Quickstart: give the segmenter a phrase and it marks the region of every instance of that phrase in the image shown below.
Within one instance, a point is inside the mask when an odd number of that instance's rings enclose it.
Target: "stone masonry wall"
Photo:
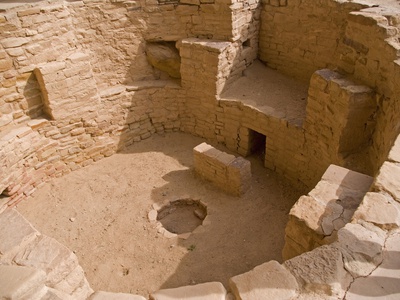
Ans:
[[[263,6],[261,16],[260,43],[260,57],[267,65],[280,71],[303,80],[308,81],[313,73],[318,69],[329,68],[347,74],[355,82],[361,82],[376,92],[376,110],[367,123],[375,122],[375,128],[367,146],[372,173],[376,172],[386,158],[394,140],[400,131],[397,121],[400,115],[398,102],[399,88],[399,65],[398,61],[400,45],[398,40],[400,11],[392,6],[388,8],[382,3],[376,7],[366,2],[328,1],[267,1]]]
[[[1,192],[9,204],[15,204],[34,191],[36,187],[53,176],[59,176],[113,154],[117,150],[146,138],[157,132],[179,130],[214,139],[214,120],[210,114],[216,102],[215,97],[227,83],[238,77],[257,55],[258,35],[258,2],[236,4],[225,2],[194,4],[182,3],[171,11],[171,6],[152,3],[136,3],[124,1],[75,1],[70,3],[55,1],[50,4],[40,5],[26,5],[19,8],[7,10],[0,15],[1,36],[0,51],[1,100],[0,105],[1,155],[3,176],[0,183]],[[213,18],[222,24],[226,21],[215,9],[226,10],[225,14],[231,25],[228,32],[224,26],[200,27],[186,32],[182,37],[193,35],[205,36],[213,29],[213,36],[236,41],[232,42],[216,41],[216,50],[221,45],[230,51],[215,50],[212,45],[194,40],[179,41],[182,60],[181,70],[182,76],[181,82],[168,79],[160,81],[160,72],[152,67],[146,60],[146,41],[150,39],[148,33],[160,11],[165,11],[177,17],[187,18],[194,6],[203,18]],[[214,78],[224,55],[224,73],[216,83]],[[173,30],[158,32],[159,40],[165,41]],[[14,148],[22,143],[31,147]],[[167,26],[157,26],[163,30]],[[199,70],[204,70],[200,77]]]
[[[286,260],[326,244],[330,244],[337,240],[337,232],[351,221],[354,213],[372,184],[373,178],[369,176],[359,173],[334,165],[330,165],[316,186],[309,192],[307,196],[301,196],[291,209],[289,215],[289,219],[285,231],[285,243],[282,253],[283,260]]]
[[[205,143],[203,143],[193,148],[194,160],[194,167],[196,172],[202,177],[210,181],[214,184],[228,193],[238,196],[242,195],[250,188],[251,170],[250,162],[241,157],[237,157],[220,151]]]
[[[90,164],[156,132],[181,130],[226,144],[230,149],[244,155],[249,153],[251,129],[266,137],[265,165],[297,183],[313,188],[327,167],[336,159],[342,164],[350,163],[342,152],[360,153],[349,147],[352,135],[357,135],[357,146],[364,147],[372,162],[371,173],[378,172],[374,184],[354,214],[352,221],[339,230],[337,241],[291,259],[281,265],[274,262],[251,272],[250,277],[261,270],[261,279],[267,277],[273,288],[275,279],[267,274],[284,274],[279,290],[303,298],[313,295],[318,299],[330,297],[354,299],[360,294],[360,286],[369,286],[391,265],[399,235],[398,147],[399,119],[399,11],[373,7],[351,13],[369,5],[337,1],[265,1],[259,21],[257,1],[181,1],[175,4],[159,4],[153,1],[81,1],[40,3],[0,12],[0,159],[1,165],[0,194],[0,210],[9,205],[14,205],[30,194],[45,181]],[[307,116],[302,125],[267,115],[254,108],[235,101],[220,99],[220,94],[257,56],[258,23],[261,22],[259,57],[274,68],[310,82]],[[165,78],[160,80],[160,73],[149,65],[145,57],[146,41],[177,41],[182,61],[180,82]],[[283,298],[255,286],[249,288],[240,278],[232,279],[232,289],[238,298],[247,299]],[[327,67],[344,73],[346,77],[326,70],[314,72]],[[343,122],[337,122],[332,113],[341,115]],[[247,280],[246,274],[243,281],[258,284],[258,280]],[[159,19],[172,26],[159,26]],[[80,82],[85,82],[90,89],[83,89]],[[59,90],[66,94],[57,99]],[[358,104],[364,107],[359,115]],[[322,114],[327,118],[317,119]]]
[[[265,62],[268,66],[307,82],[316,70],[326,68],[335,68],[339,56],[338,47],[343,37],[348,15],[351,11],[356,11],[364,7],[358,4],[345,1],[320,0],[318,1],[309,0],[303,1],[298,0],[292,1],[282,1],[268,0],[263,3],[261,15],[260,42],[260,59]]]
[[[400,82],[400,65],[399,61],[400,53],[400,43],[398,39],[398,35],[400,31],[400,25],[398,21],[400,17],[400,9],[380,7],[372,7],[364,9],[359,12],[352,12],[348,18],[348,23],[340,50],[341,54],[341,58],[338,63],[340,68],[350,74],[355,78],[365,83],[377,91],[376,102],[377,102],[376,123],[376,127],[372,139],[370,155],[370,159],[376,171],[385,160],[393,143],[400,131],[398,120],[400,116],[399,104]]]

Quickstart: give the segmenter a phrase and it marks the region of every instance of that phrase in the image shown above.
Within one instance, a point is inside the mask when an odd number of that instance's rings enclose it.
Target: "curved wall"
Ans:
[[[372,187],[372,192],[363,201],[351,224],[338,232],[339,242],[288,261],[279,267],[294,276],[297,282],[307,282],[303,287],[294,287],[291,294],[309,292],[327,296],[334,294],[340,297],[349,283],[349,273],[356,278],[352,265],[343,260],[350,253],[343,250],[355,235],[360,241],[371,232],[379,233],[376,255],[381,256],[386,238],[398,227],[398,215],[391,214],[395,220],[383,220],[379,214],[381,201],[374,202],[378,207],[368,207],[370,198],[389,197],[394,213],[398,208],[397,172],[398,148],[393,148],[388,159],[388,154],[399,132],[400,65],[399,60],[399,12],[369,5],[334,1],[287,1],[267,0],[262,4],[256,1],[239,2],[222,0],[190,1],[163,4],[147,1],[107,1],[106,0],[40,3],[0,12],[0,151],[1,173],[0,189],[2,206],[14,205],[30,194],[45,181],[90,164],[156,132],[179,130],[221,142],[243,155],[249,154],[251,129],[267,136],[265,165],[289,178],[293,183],[312,188],[331,163],[358,168],[361,162],[369,166],[364,169],[371,174],[379,172]],[[222,100],[221,93],[240,76],[256,57],[258,52],[263,61],[278,70],[309,82],[306,117],[300,124],[263,113],[258,109],[237,101]],[[146,41],[175,41],[181,57],[181,81],[173,81],[146,61]],[[326,256],[333,271],[330,278],[316,276],[327,273],[315,268],[315,278],[309,277],[304,265],[316,260],[326,262]]]

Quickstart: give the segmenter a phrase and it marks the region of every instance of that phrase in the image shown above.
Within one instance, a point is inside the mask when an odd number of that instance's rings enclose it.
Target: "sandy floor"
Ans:
[[[43,233],[56,239],[75,251],[93,289],[120,292],[129,292],[147,296],[149,292],[160,289],[211,281],[220,281],[227,287],[229,277],[245,272],[270,259],[281,261],[281,251],[284,241],[284,232],[288,211],[301,194],[282,179],[265,169],[257,158],[251,158],[253,176],[251,190],[242,197],[233,197],[226,195],[207,182],[197,177],[192,168],[192,149],[204,140],[186,134],[174,133],[163,136],[155,136],[133,146],[126,151],[47,183],[30,198],[18,206],[18,210]],[[173,200],[186,197],[197,198],[207,204],[207,224],[198,227],[187,240],[169,239],[161,235],[147,217],[153,203],[159,203],[167,199]]]

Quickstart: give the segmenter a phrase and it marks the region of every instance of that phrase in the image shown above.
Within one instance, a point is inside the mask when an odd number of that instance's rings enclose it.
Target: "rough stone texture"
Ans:
[[[373,174],[379,172],[373,187],[374,194],[368,194],[353,218],[354,223],[369,222],[387,231],[390,251],[383,252],[384,262],[369,277],[356,279],[346,298],[389,297],[398,298],[396,260],[384,258],[399,253],[393,232],[398,226],[398,167],[399,157],[398,142],[400,109],[399,8],[386,6],[394,1],[381,1],[378,8],[373,1],[343,1],[323,0],[317,5],[312,1],[295,1],[277,0],[236,2],[215,0],[186,0],[180,3],[166,0],[154,1],[56,1],[27,4],[18,8],[12,8],[15,3],[7,4],[0,14],[0,188],[3,206],[16,204],[28,196],[45,181],[72,171],[113,154],[118,149],[150,137],[153,133],[180,130],[223,143],[230,149],[244,155],[249,153],[250,129],[266,136],[265,166],[290,179],[293,183],[313,188],[329,165],[334,163]],[[309,86],[307,114],[302,122],[296,124],[237,101],[226,101],[219,98],[221,92],[238,78],[260,52],[260,59],[271,67],[305,81]],[[330,280],[342,271],[341,266],[325,275],[319,249],[313,254],[307,254],[297,271],[303,293],[297,299],[327,299],[341,295]],[[162,75],[146,61],[145,42],[177,42],[181,59],[181,85],[172,81],[158,80]],[[17,229],[10,236],[7,222],[1,229],[7,232],[7,239],[0,238],[2,261],[14,257],[14,245],[25,245],[37,235],[28,228],[27,240]],[[333,222],[333,217],[343,206],[333,202],[325,208],[330,211],[324,222],[307,220],[308,225],[324,232],[334,232],[345,224],[341,221]],[[322,207],[316,204],[325,195],[338,197],[331,189],[336,183],[324,182],[317,187],[321,192],[301,198],[308,206],[315,202],[314,217]],[[75,268],[69,282],[58,285],[71,290],[70,284],[82,278],[82,270]],[[331,252],[331,258],[325,257],[329,267],[334,266],[337,251],[325,246],[322,251]],[[62,299],[63,295],[48,288],[46,296]],[[344,220],[351,219],[355,202],[351,202]],[[86,286],[81,286],[74,298],[84,297]],[[343,76],[329,70],[338,70],[351,76]],[[357,254],[364,243],[355,243]],[[292,243],[293,251],[299,251],[299,244]],[[309,265],[318,268],[302,273]],[[296,229],[295,234],[313,234]],[[362,238],[369,235],[363,231],[357,232]],[[56,97],[59,90],[63,92],[62,99]],[[374,239],[377,231],[369,228]]]
[[[251,163],[241,157],[236,158],[235,156],[220,151],[205,143],[203,143],[193,148],[194,156],[194,168],[199,175],[210,181],[228,193],[239,196],[246,192],[250,188],[251,170]]]
[[[2,293],[10,292],[10,299],[85,299],[93,292],[90,287],[78,262],[76,255],[70,250],[52,238],[42,235],[33,228],[29,222],[25,219],[14,209],[6,209],[0,216],[0,259],[3,269],[0,273],[0,289],[4,286]],[[6,273],[10,270],[11,274],[16,274],[10,277],[11,282],[8,281]],[[6,277],[2,278],[3,273]]]
[[[369,189],[373,180],[372,177],[349,170],[332,164],[325,172],[320,181],[308,195],[300,197],[291,210],[289,214],[289,219],[285,231],[285,245],[283,251],[283,258],[288,259],[322,245],[330,243],[336,240],[337,231],[350,221],[358,206]]]
[[[367,193],[357,210],[353,216],[353,221],[358,222],[356,221],[363,220],[372,223],[377,226],[385,230],[395,229],[400,227],[400,204],[387,195],[376,193]]]
[[[173,45],[166,43],[146,43],[146,52],[147,58],[152,65],[160,70],[165,72],[169,75],[174,78],[181,78],[180,71],[180,57],[177,49]]]
[[[190,286],[186,286],[178,288],[160,290],[151,294],[150,297],[151,300],[225,300],[226,296],[226,291],[222,284],[218,282],[211,282]]]
[[[47,276],[46,285],[52,287],[64,279],[65,275],[71,273],[78,265],[77,257],[67,248],[52,238],[46,236],[42,236],[33,243],[32,243],[22,251],[19,252],[13,260],[19,265],[34,267],[38,269],[46,270]]]
[[[29,222],[25,219],[14,209],[8,209],[0,214],[0,261],[3,262],[9,263],[19,250],[24,248],[30,243],[34,241],[39,236],[39,232],[33,228]]]
[[[136,295],[123,293],[115,293],[100,291],[98,291],[94,293],[87,299],[92,300],[146,300],[144,297]]]
[[[362,276],[368,276],[382,261],[382,248],[384,245],[386,235],[384,231],[376,227],[365,224],[365,227],[359,224],[348,224],[338,232],[338,239],[342,252],[344,260],[344,267],[354,278]]]
[[[396,201],[400,202],[400,187],[398,183],[400,180],[400,167],[394,163],[389,162],[385,162],[382,166],[375,180],[374,185],[374,190],[379,191],[383,191],[389,193]]]
[[[399,253],[400,235],[399,230],[395,230],[389,236],[386,241],[383,251],[383,262],[367,277],[361,277],[356,279],[352,284],[345,298],[351,300],[358,299],[398,299],[400,296],[400,287],[399,283],[400,273],[400,257]]]
[[[296,280],[293,276],[286,268],[275,261],[270,261],[256,267],[252,270],[248,272],[231,278],[230,283],[231,288],[236,298],[243,300],[262,299],[266,300],[271,299],[292,299],[296,294],[296,290],[299,288]]]
[[[352,277],[345,271],[344,267],[342,254],[338,248],[333,246],[322,246],[310,252],[304,253],[285,262],[284,264],[294,276],[300,284],[302,290],[307,293],[313,293],[337,297],[337,298],[342,299],[347,288],[350,284]]]
[[[34,295],[44,289],[45,273],[41,270],[33,268],[18,266],[12,266],[0,265],[0,299],[28,299],[30,295]]]

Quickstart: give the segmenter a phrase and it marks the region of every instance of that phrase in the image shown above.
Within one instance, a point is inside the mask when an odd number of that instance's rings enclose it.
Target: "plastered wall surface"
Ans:
[[[388,259],[385,251],[394,245],[398,237],[397,147],[395,142],[400,131],[399,124],[400,71],[399,54],[400,11],[391,0],[376,6],[373,1],[257,1],[196,0],[172,1],[54,1],[34,3],[0,10],[0,186],[2,210],[23,200],[46,181],[91,164],[157,132],[183,131],[225,144],[231,150],[243,155],[251,153],[251,137],[253,131],[265,136],[265,166],[285,176],[295,184],[310,190],[318,183],[329,165],[334,164],[367,174],[375,178],[371,190],[363,199],[351,222],[338,231],[338,239],[331,244],[279,264],[270,263],[247,276],[264,276],[266,268],[283,275],[290,271],[287,299],[306,299],[303,293],[313,295],[318,299],[333,297],[352,299],[358,295],[358,282],[371,279],[361,279],[357,263],[363,259],[369,262],[369,271],[381,272],[377,266]],[[221,93],[236,82],[257,57],[268,66],[296,78],[309,86],[304,121],[297,123],[264,113],[255,107],[238,101],[222,99]],[[146,58],[147,43],[166,43],[180,55],[180,78],[172,78],[165,72],[153,66]],[[314,259],[323,261],[327,256],[332,270],[330,278],[317,271],[307,273],[305,266]],[[248,288],[237,278],[232,280],[232,289],[238,299],[245,299]],[[363,253],[363,236],[374,234],[373,252]],[[352,248],[347,244],[353,235],[362,241]],[[381,209],[385,199],[390,203],[389,211]],[[251,292],[247,297],[255,299]]]

